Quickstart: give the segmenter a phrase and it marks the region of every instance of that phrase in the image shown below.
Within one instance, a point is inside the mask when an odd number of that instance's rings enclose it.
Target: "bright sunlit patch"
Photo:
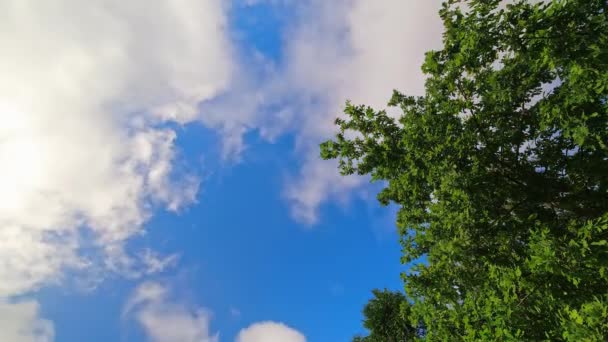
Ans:
[[[10,211],[23,208],[25,202],[31,192],[36,191],[36,187],[43,183],[44,158],[43,143],[39,138],[33,135],[30,117],[16,107],[6,102],[0,102],[0,147],[0,190],[0,212],[5,219]]]

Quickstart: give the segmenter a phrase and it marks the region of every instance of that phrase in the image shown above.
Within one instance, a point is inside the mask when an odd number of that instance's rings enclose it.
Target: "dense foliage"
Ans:
[[[408,320],[407,315],[409,311],[409,303],[401,292],[393,292],[386,290],[372,290],[374,297],[364,306],[363,313],[365,317],[362,325],[371,333],[365,337],[359,336],[355,337],[353,342],[400,342],[410,340],[419,335],[421,328],[417,325],[412,325]]]
[[[377,198],[384,204],[391,202],[401,205],[397,220],[404,251],[402,261],[407,264],[425,256],[427,262],[419,263],[404,277],[406,296],[412,304],[407,316],[410,322],[424,322],[427,340],[556,340],[589,341],[608,340],[608,1],[600,0],[516,1],[506,5],[497,0],[449,1],[439,11],[445,26],[443,50],[427,52],[423,70],[427,76],[425,96],[413,97],[395,92],[389,104],[402,108],[402,115],[396,119],[372,108],[347,104],[345,118],[336,120],[341,130],[334,140],[322,143],[322,158],[339,160],[342,174],[371,174],[372,180],[388,182]]]

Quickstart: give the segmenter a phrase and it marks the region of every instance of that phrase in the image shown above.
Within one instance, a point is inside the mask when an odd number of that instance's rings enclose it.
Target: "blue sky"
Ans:
[[[240,329],[258,321],[280,321],[301,331],[311,341],[347,341],[353,334],[361,331],[360,310],[369,297],[372,287],[400,289],[400,247],[393,229],[392,217],[383,217],[383,211],[372,212],[375,204],[360,200],[345,207],[329,204],[322,209],[323,220],[313,227],[300,224],[291,218],[287,204],[281,199],[282,175],[289,167],[283,160],[292,150],[289,136],[274,144],[259,144],[244,164],[218,169],[206,182],[198,203],[178,215],[171,213],[158,213],[148,224],[148,235],[135,243],[154,247],[166,253],[180,251],[180,265],[155,277],[176,287],[180,297],[209,309],[213,312],[212,327],[221,334],[222,340],[232,341]],[[105,341],[118,339],[124,334],[127,341],[136,340],[137,329],[125,329],[120,317],[122,302],[138,283],[120,279],[105,282],[92,293],[75,293],[53,288],[40,299],[44,317],[54,317],[57,340],[78,341]],[[195,144],[202,129],[187,128],[181,148],[195,155],[206,147]],[[113,327],[99,331],[100,321],[106,327]]]
[[[318,143],[333,136],[335,119],[346,99],[382,108],[394,87],[413,94],[422,92],[423,78],[419,69],[424,52],[439,45],[441,26],[436,14],[440,1],[373,1],[208,0],[133,2],[94,1],[88,6],[67,0],[47,4],[26,0],[0,4],[0,51],[4,56],[0,68],[6,80],[0,81],[0,164],[7,165],[0,174],[0,258],[4,263],[0,275],[0,341],[62,341],[257,342],[348,341],[361,330],[361,310],[373,288],[401,289],[400,247],[394,225],[395,207],[380,207],[374,198],[381,184],[370,184],[366,177],[340,177],[333,162],[318,159]]]

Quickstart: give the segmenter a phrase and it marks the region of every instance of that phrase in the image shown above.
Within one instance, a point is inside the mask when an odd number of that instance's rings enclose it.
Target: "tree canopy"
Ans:
[[[386,290],[373,290],[372,292],[374,297],[366,304],[363,310],[364,318],[363,325],[370,333],[366,336],[358,336],[354,338],[353,342],[400,342],[410,340],[417,336],[420,328],[416,325],[412,325],[409,321],[407,317],[410,305],[405,296],[399,292],[394,292]]]
[[[388,105],[399,107],[403,113],[395,119],[384,111],[348,103],[343,117],[335,121],[341,130],[334,139],[321,144],[321,156],[326,159],[338,159],[342,174],[372,175],[370,179],[388,184],[377,196],[382,204],[393,202],[401,206],[396,219],[403,247],[402,263],[417,263],[407,274],[403,274],[405,293],[411,304],[404,316],[411,322],[423,322],[428,340],[548,340],[595,341],[608,339],[608,6],[607,0],[512,1],[508,4],[497,0],[446,1],[440,12],[445,27],[442,50],[428,52],[422,68],[427,77],[424,96],[408,96],[395,91]],[[415,262],[424,256],[428,262]]]

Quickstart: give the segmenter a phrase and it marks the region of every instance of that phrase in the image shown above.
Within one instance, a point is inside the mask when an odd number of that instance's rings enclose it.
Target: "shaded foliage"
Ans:
[[[354,342],[394,342],[411,341],[418,335],[419,329],[416,325],[412,325],[407,318],[410,305],[402,293],[385,290],[375,290],[372,291],[374,297],[366,304],[363,310],[364,315],[363,326],[370,332],[366,337],[358,336],[353,339]]]
[[[395,92],[389,105],[400,107],[403,114],[396,120],[383,111],[347,103],[344,117],[335,121],[341,130],[335,139],[321,144],[323,159],[338,159],[342,174],[370,174],[373,181],[386,181],[388,185],[378,194],[379,202],[400,204],[397,221],[404,250],[402,263],[411,263],[426,255],[428,263],[419,263],[403,276],[407,298],[413,303],[406,314],[410,322],[424,322],[427,340],[551,340],[596,341],[608,338],[608,2],[593,0],[517,1],[506,6],[497,0],[446,1],[440,12],[445,28],[442,50],[428,52],[422,69],[427,75],[425,96],[415,97]]]

